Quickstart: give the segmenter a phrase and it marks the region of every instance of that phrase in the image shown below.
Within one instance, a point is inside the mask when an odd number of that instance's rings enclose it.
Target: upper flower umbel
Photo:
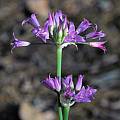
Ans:
[[[30,24],[32,26],[32,30],[31,31],[36,37],[41,39],[42,41],[46,43],[47,42],[50,40],[54,40],[52,41],[56,44],[62,45],[60,46],[63,48],[69,45],[74,44],[72,45],[81,44],[85,44],[102,49],[105,53],[106,49],[104,45],[106,43],[101,39],[105,37],[105,33],[100,30],[100,32],[98,29],[96,24],[92,24],[91,22],[84,18],[83,20],[77,28],[76,30],[74,23],[68,20],[65,14],[63,14],[59,9],[57,12],[49,13],[48,16],[47,20],[46,20],[44,25],[42,27],[40,24],[35,14],[32,14],[31,17],[24,20],[23,19],[22,25],[26,24]],[[87,32],[90,31],[92,32]]]

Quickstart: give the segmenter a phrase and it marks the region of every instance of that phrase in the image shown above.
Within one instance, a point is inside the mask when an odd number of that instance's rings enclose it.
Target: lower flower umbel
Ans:
[[[83,77],[83,75],[79,75],[78,80],[75,86],[72,79],[72,75],[68,75],[67,77],[61,79],[61,82],[58,77],[53,78],[49,76],[49,77],[42,81],[41,82],[42,84],[51,90],[53,90],[59,93],[60,95],[60,101],[63,106],[70,106],[74,104],[75,102],[80,103],[86,103],[90,102],[94,99],[94,95],[95,95],[97,90],[89,86],[86,87],[82,85]]]

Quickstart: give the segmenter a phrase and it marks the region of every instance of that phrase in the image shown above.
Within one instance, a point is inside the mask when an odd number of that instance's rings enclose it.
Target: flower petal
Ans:
[[[44,80],[41,81],[42,84],[46,87],[51,90],[56,90],[54,91],[60,92],[61,88],[61,81],[59,81],[59,79],[55,77],[56,78],[51,78],[49,74],[49,77]]]
[[[31,17],[25,20],[23,20],[22,25],[26,24],[26,23],[30,24],[34,27],[40,27],[40,25],[37,19],[35,14],[32,14]]]
[[[80,92],[76,94],[73,99],[77,102],[83,102],[81,103],[91,102],[94,98],[94,96],[97,90],[92,88],[88,86],[88,87],[89,88],[85,89],[84,85],[80,91],[78,91]]]
[[[71,33],[75,32],[75,26],[73,22],[70,22],[69,25],[69,34],[73,34]]]
[[[86,19],[84,18],[85,19],[81,22],[76,31],[77,33],[78,34],[85,31],[86,30],[90,27],[91,27],[92,24]]]
[[[85,42],[85,40],[82,36],[78,35],[76,35],[75,40],[76,43],[81,43]]]
[[[103,45],[107,42],[105,41],[101,42],[90,42],[87,44],[93,47],[96,47],[103,50],[105,54],[106,50],[107,52],[105,45]]]
[[[48,38],[49,40],[49,32],[44,30],[45,29],[39,28],[34,28],[33,30],[32,28],[32,33],[37,37],[41,39],[42,39],[45,43]]]
[[[60,82],[59,78],[55,77],[54,81],[54,85],[57,92],[58,90],[58,93],[61,89],[61,80]]]
[[[72,75],[68,75],[63,81],[63,85],[66,89],[67,88],[69,87],[73,89],[74,88],[74,84],[72,79]]]
[[[75,90],[77,91],[81,91],[80,90],[82,86],[83,75],[79,75],[78,81],[77,81]]]
[[[29,46],[30,44],[30,42],[24,41],[16,38],[14,32],[13,34],[13,39],[14,39],[12,43],[11,42],[12,48],[11,52],[14,48],[16,48],[25,46]]]
[[[72,89],[69,87],[65,89],[64,96],[66,99],[71,99],[75,94],[74,90],[73,92]]]
[[[99,39],[99,40],[104,37],[105,37],[105,33],[101,31],[97,31],[97,25],[95,25],[94,30],[94,32],[91,32],[86,35],[86,39],[90,39],[88,38],[95,39]]]

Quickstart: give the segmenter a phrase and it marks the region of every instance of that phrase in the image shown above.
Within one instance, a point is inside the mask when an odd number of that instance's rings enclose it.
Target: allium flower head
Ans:
[[[63,48],[66,47],[69,45],[73,45],[77,46],[77,44],[86,44],[91,46],[94,47],[101,49],[102,49],[105,53],[106,49],[104,44],[106,43],[102,40],[105,36],[105,33],[98,29],[97,25],[92,23],[88,20],[84,18],[82,22],[81,22],[77,28],[75,26],[73,22],[68,20],[65,14],[61,13],[63,12],[59,10],[55,12],[53,12],[48,14],[48,17],[45,22],[43,26],[41,26],[37,18],[36,14],[33,14],[28,18],[24,20],[23,19],[22,25],[27,24],[28,24],[32,26],[32,31],[31,29],[32,34],[44,42],[48,42],[52,40],[56,45],[60,45],[62,49]],[[100,43],[97,43],[98,42]]]
[[[50,77],[50,76],[44,80],[40,82],[43,84],[43,85],[52,90],[59,92],[59,93],[61,97],[60,99],[61,103],[61,104],[66,105],[71,105],[75,103],[76,102],[80,103],[84,103],[91,102],[94,98],[94,96],[97,90],[92,88],[93,87],[86,86],[88,87],[83,86],[82,83],[83,79],[83,75],[79,75],[78,80],[75,86],[74,85],[72,78],[72,75],[68,75],[68,76],[64,78],[60,81],[57,77],[53,78]]]

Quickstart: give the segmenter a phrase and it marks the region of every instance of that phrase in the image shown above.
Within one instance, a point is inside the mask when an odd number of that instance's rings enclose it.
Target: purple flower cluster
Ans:
[[[49,13],[48,16],[47,21],[46,19],[44,26],[43,24],[43,28],[39,23],[38,20],[35,14],[32,14],[30,18],[26,19],[22,22],[22,25],[26,24],[30,24],[32,27],[32,31],[33,35],[34,35],[38,38],[42,40],[42,41],[46,43],[47,42],[50,40],[52,40],[57,44],[63,45],[64,47],[64,44],[69,43],[66,45],[73,44],[85,44],[102,49],[105,53],[106,49],[104,45],[105,43],[106,42],[101,39],[105,37],[105,33],[101,31],[98,31],[97,25],[93,24],[86,19],[83,19],[83,20],[77,28],[76,30],[73,22],[67,20],[66,14],[65,16],[59,9],[57,12]],[[20,41],[21,44],[18,43],[19,39],[16,43],[14,39],[12,44],[14,49],[16,47],[27,46],[24,41]],[[91,30],[91,32],[87,32],[90,30]],[[15,36],[14,38],[15,40]]]
[[[56,78],[51,78],[50,76],[44,80],[40,82],[42,83],[42,84],[51,90],[53,90],[60,93],[62,97],[63,100],[64,98],[64,102],[66,101],[73,102],[77,102],[82,103],[91,102],[94,98],[94,96],[97,90],[92,88],[88,86],[87,87],[86,89],[82,84],[83,79],[83,75],[79,75],[78,80],[75,86],[74,85],[72,78],[72,75],[68,75],[68,76],[60,80],[59,78],[55,77]],[[62,99],[61,101],[63,101]]]

